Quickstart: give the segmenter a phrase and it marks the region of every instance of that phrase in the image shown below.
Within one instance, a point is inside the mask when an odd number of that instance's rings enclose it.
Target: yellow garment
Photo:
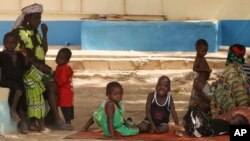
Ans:
[[[37,58],[37,59],[41,60],[45,60],[45,54],[44,50],[42,46],[42,39],[41,35],[37,32],[35,36],[34,30],[31,30],[25,29],[22,27],[20,27],[19,31],[19,35],[21,40],[24,44],[25,48],[28,48],[33,50],[34,46],[32,40],[32,36],[37,39],[38,43],[39,43],[38,46],[34,47],[36,48],[35,51],[35,55]],[[16,49],[16,50],[20,50],[20,43],[17,48]]]

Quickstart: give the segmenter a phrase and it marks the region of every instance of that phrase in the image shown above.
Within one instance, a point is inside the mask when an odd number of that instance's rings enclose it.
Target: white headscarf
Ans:
[[[12,29],[16,29],[17,27],[21,25],[24,20],[25,15],[33,13],[42,13],[43,11],[43,6],[40,4],[35,3],[35,4],[30,5],[25,7],[22,9],[22,13],[16,20],[12,28]]]

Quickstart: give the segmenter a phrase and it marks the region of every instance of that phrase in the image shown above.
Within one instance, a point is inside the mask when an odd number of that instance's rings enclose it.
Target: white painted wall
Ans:
[[[12,20],[16,18],[20,13],[22,7],[26,6],[35,2],[43,4],[45,13],[44,12],[43,18],[48,19],[80,19],[86,15],[93,14],[106,14],[129,15],[148,15],[167,16],[168,20],[201,20],[218,19],[216,20],[225,19],[250,19],[250,0],[1,0],[0,11],[0,20],[4,20],[8,19]]]

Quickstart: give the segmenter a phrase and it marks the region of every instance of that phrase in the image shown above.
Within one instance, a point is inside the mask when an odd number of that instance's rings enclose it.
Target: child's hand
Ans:
[[[27,53],[24,47],[20,48],[20,53],[24,56],[26,57],[27,55]]]
[[[42,63],[39,67],[39,70],[46,74],[51,74],[52,68],[47,65],[42,65]]]
[[[41,30],[43,34],[43,35],[47,34],[48,30],[48,28],[46,24],[44,23],[42,23],[41,26]]]
[[[155,125],[152,125],[151,128],[150,133],[159,133],[159,131]]]

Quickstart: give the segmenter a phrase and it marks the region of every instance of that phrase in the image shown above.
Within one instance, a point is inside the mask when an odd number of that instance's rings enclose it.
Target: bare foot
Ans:
[[[44,128],[39,131],[43,134],[47,134],[52,131],[49,130],[51,129],[46,128]]]
[[[37,126],[31,125],[29,128],[30,131],[39,131],[40,130]]]
[[[22,122],[19,121],[17,125],[18,131],[22,134],[26,134],[30,132],[26,129],[25,128]]]

